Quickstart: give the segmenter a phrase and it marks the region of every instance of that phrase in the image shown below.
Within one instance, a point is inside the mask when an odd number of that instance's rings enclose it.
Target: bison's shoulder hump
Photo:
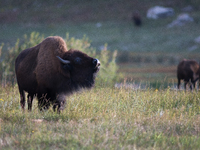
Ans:
[[[44,41],[43,39],[42,44],[46,44],[47,43],[51,45],[66,45],[66,44],[63,38],[59,36],[51,36],[47,37]]]
[[[67,47],[66,43],[62,37],[58,36],[51,36],[47,37],[44,41],[42,41],[41,45],[40,52],[42,55],[48,53],[48,54],[52,52],[55,55],[61,56],[62,58],[63,53],[67,52]]]

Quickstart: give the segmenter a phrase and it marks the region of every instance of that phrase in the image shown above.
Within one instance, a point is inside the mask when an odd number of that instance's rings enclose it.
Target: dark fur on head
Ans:
[[[38,105],[41,109],[48,108],[53,103],[53,108],[59,111],[63,109],[65,104],[65,95],[70,94],[82,88],[90,88],[94,86],[95,80],[96,75],[100,68],[100,63],[98,59],[95,59],[80,51],[72,49],[68,50],[65,42],[61,37],[57,36],[53,36],[47,38],[36,46],[22,51],[16,59],[15,66],[15,70],[17,78],[18,85],[21,98],[20,104],[23,110],[25,106],[25,96],[24,91],[28,92],[28,109],[31,110],[33,97],[37,95],[38,101]]]
[[[181,61],[178,66],[177,70],[178,86],[178,90],[180,87],[181,80],[184,80],[184,87],[186,91],[186,86],[191,80],[191,82],[193,85],[195,89],[195,84],[198,79],[199,79],[200,71],[199,64],[194,60],[189,60],[185,59]],[[190,89],[192,90],[192,85],[190,85]]]

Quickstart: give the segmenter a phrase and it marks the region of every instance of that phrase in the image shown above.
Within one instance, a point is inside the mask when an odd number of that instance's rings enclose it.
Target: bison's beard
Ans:
[[[78,76],[74,77],[76,78],[71,78],[70,81],[62,84],[61,91],[57,92],[59,93],[62,92],[60,93],[64,93],[68,95],[69,94],[73,94],[73,93],[82,89],[92,89],[90,88],[94,87],[95,81],[97,74],[97,73],[99,70],[100,69],[96,69],[94,72],[94,70],[90,73],[84,76],[86,77],[82,80],[78,79],[80,80],[77,80]]]
[[[71,72],[71,78],[67,80],[65,80],[65,79],[61,81],[63,83],[61,83],[59,88],[57,89],[57,93],[62,93],[66,95],[70,94],[74,94],[73,93],[82,89],[89,89],[93,87],[94,87],[95,81],[97,74],[100,69],[100,67],[98,67],[91,69],[87,74],[83,74],[80,72]]]
[[[92,88],[94,86],[96,77],[98,72],[100,69],[100,67],[96,67],[93,71],[92,75],[90,77],[89,75],[86,81],[87,85],[86,88]]]
[[[74,82],[73,86],[74,85],[75,85],[74,88],[74,90],[78,90],[84,88],[85,88],[89,89],[93,87],[95,83],[96,73],[94,73],[92,74],[87,76],[84,81],[78,82]]]
[[[85,81],[86,85],[85,83],[85,86],[83,85],[84,88],[90,88],[94,87],[96,77],[97,73],[96,72],[92,74],[90,78],[89,76]]]
[[[90,74],[86,75],[86,77],[84,81],[79,83],[78,82],[77,88],[87,88],[88,89],[94,87],[95,81],[97,74],[100,69],[100,67],[95,67],[97,68],[94,68]]]

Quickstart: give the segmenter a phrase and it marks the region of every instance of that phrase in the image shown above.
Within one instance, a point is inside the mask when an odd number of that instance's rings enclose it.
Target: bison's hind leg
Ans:
[[[181,81],[179,77],[178,80],[178,86],[177,84],[178,88],[179,89],[180,89],[180,85]]]
[[[25,94],[24,90],[19,89],[20,95],[20,104],[22,109],[24,110],[25,106]]]
[[[33,96],[32,94],[28,94],[27,99],[28,106],[28,110],[31,111],[32,110],[32,106]]]

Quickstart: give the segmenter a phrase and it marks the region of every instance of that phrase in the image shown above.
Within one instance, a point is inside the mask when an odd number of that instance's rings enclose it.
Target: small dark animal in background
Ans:
[[[132,20],[136,27],[137,25],[138,27],[142,25],[142,20],[140,14],[137,12],[133,12],[132,16]]]
[[[86,54],[78,50],[71,49],[67,51],[67,46],[65,42],[61,37],[57,36],[51,36],[42,41],[42,42],[34,47],[26,49],[21,52],[16,59],[15,64],[15,69],[19,91],[21,99],[20,103],[23,111],[25,107],[25,92],[29,93],[27,97],[28,108],[31,112],[32,106],[32,101],[35,95],[38,99],[38,106],[41,110],[48,109],[51,104],[53,105],[53,109],[59,112],[64,108],[66,101],[64,96],[71,94],[76,91],[82,88],[90,88],[94,86],[96,75],[100,68],[100,60],[90,57]]]
[[[184,87],[186,91],[186,87],[187,83],[191,82],[192,83],[194,88],[195,88],[195,84],[198,79],[199,79],[200,71],[199,65],[195,60],[191,60],[183,59],[179,64],[177,70],[178,86],[178,90],[180,87],[181,80],[184,80]],[[190,83],[190,88],[192,91],[192,86]]]

